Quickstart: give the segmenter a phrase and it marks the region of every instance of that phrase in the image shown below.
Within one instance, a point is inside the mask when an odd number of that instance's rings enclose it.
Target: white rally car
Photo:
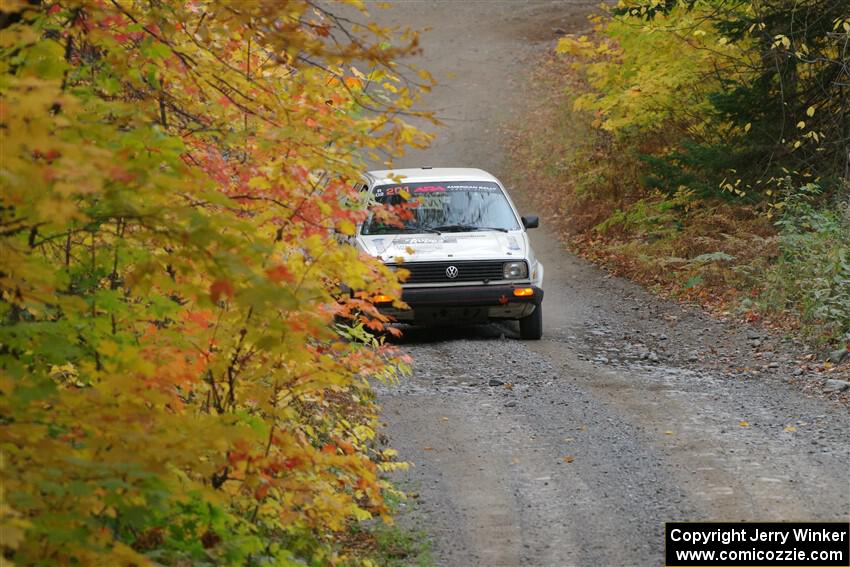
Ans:
[[[521,338],[534,340],[542,337],[542,284],[544,269],[533,253],[526,231],[539,225],[538,216],[520,217],[503,186],[494,176],[480,169],[454,168],[420,168],[372,171],[365,174],[366,182],[362,189],[370,192],[375,202],[389,206],[411,203],[412,218],[401,223],[383,222],[374,213],[357,229],[356,242],[358,247],[395,269],[402,268],[409,271],[409,276],[403,284],[403,300],[411,308],[406,310],[394,309],[390,303],[378,305],[381,310],[401,322],[425,325],[484,322],[496,319],[519,320]]]

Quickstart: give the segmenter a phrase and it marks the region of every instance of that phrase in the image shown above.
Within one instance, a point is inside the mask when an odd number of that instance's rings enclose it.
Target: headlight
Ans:
[[[506,262],[503,266],[503,274],[505,279],[513,279],[526,278],[528,274],[527,264],[524,262]]]

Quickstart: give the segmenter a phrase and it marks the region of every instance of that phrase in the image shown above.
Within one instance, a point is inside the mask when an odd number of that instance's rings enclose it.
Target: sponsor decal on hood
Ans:
[[[487,232],[477,232],[467,233],[404,235],[391,236],[383,235],[379,237],[365,235],[360,237],[363,246],[371,254],[385,259],[402,257],[407,261],[424,261],[450,258],[461,259],[471,258],[480,259],[492,258],[497,259],[512,256],[522,257],[522,238],[511,234]]]

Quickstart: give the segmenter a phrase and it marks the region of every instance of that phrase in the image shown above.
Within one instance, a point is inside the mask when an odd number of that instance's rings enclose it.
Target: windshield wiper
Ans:
[[[454,224],[450,225],[446,225],[433,227],[434,230],[439,231],[453,232],[476,231],[493,231],[508,232],[508,229],[497,227],[481,227],[472,225],[460,224]]]

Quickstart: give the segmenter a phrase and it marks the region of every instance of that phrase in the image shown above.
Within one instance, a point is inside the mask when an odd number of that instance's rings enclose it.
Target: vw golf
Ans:
[[[421,168],[373,171],[367,172],[364,186],[376,203],[391,206],[409,204],[409,213],[402,222],[382,222],[378,215],[373,214],[357,229],[356,246],[395,269],[402,268],[410,272],[404,284],[402,299],[411,308],[406,310],[395,309],[390,303],[379,305],[380,309],[400,322],[424,325],[485,322],[498,319],[519,321],[521,339],[537,340],[542,337],[543,266],[535,257],[525,230],[539,226],[538,216],[520,217],[502,184],[492,175],[480,169],[454,168]]]

